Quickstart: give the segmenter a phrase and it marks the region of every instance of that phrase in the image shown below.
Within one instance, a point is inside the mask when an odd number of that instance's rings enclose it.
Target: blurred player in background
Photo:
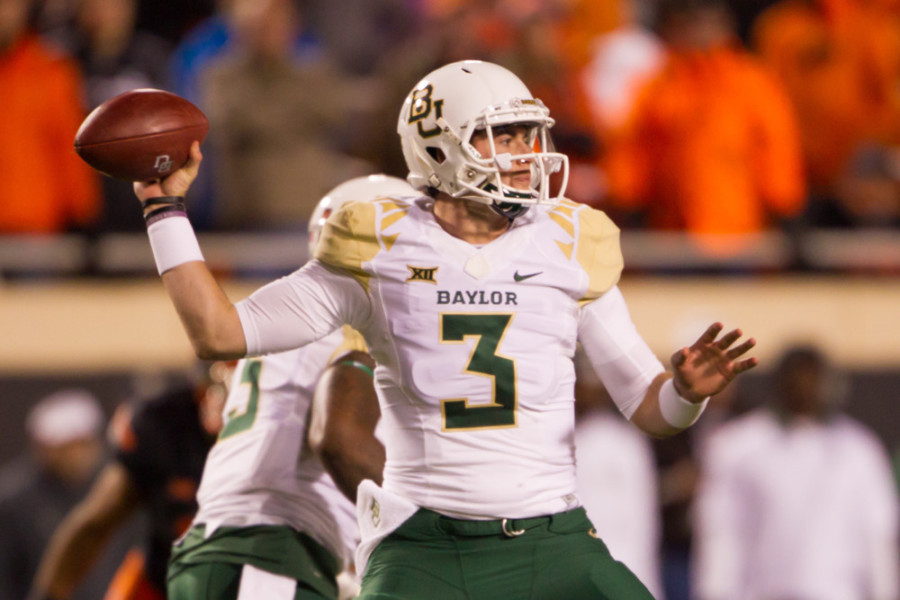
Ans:
[[[694,599],[711,600],[789,599],[794,600],[897,600],[900,596],[900,552],[898,548],[898,498],[887,449],[872,431],[840,411],[840,403],[847,388],[821,351],[808,345],[788,348],[776,368],[771,402],[717,428],[703,449],[701,478],[695,505]]]
[[[160,394],[124,404],[118,410],[109,429],[115,458],[106,465],[85,499],[71,511],[57,529],[46,550],[29,596],[29,600],[69,600],[97,563],[115,533],[124,527],[139,510],[146,511],[148,532],[143,542],[128,553],[107,590],[104,600],[165,600],[165,570],[172,542],[185,531],[197,508],[195,495],[207,453],[221,424],[221,410],[224,394],[220,371],[225,365],[217,363],[212,367],[199,364],[189,381],[171,386]]]
[[[188,165],[163,180],[134,184],[149,221],[148,232],[163,282],[200,357],[251,356],[303,346],[349,324],[362,333],[378,366],[375,373],[387,451],[383,487],[365,480],[358,488],[358,517],[362,539],[356,566],[365,570],[361,598],[559,598],[649,599],[650,593],[624,565],[613,560],[593,529],[577,496],[573,447],[573,356],[578,340],[621,412],[645,432],[660,436],[678,433],[699,418],[709,396],[722,390],[735,376],[757,364],[743,355],[756,343],[715,323],[692,345],[674,352],[669,373],[637,333],[617,284],[622,267],[618,228],[602,213],[563,198],[551,188],[551,176],[565,189],[568,159],[552,149],[550,113],[513,73],[495,64],[465,60],[435,70],[415,86],[402,106],[398,127],[411,181],[420,197],[347,204],[327,221],[312,262],[234,306],[214,281],[179,203],[199,169],[199,144],[195,144]]]
[[[32,407],[26,418],[25,427],[29,442],[27,451],[0,470],[0,599],[22,600],[27,594],[44,552],[56,529],[72,508],[84,499],[102,470],[108,450],[103,435],[106,418],[99,401],[93,394],[83,389],[61,389],[43,398]],[[133,528],[112,540],[91,576],[85,578],[83,587],[73,600],[95,600],[101,596],[135,533]]]
[[[373,362],[360,335],[348,327],[334,331],[317,342],[298,349],[239,361],[225,408],[225,422],[218,441],[209,456],[198,496],[200,508],[188,534],[175,545],[169,569],[169,600],[213,599],[218,600],[290,600],[294,598],[338,598],[338,573],[351,566],[358,539],[354,505],[357,484],[363,479],[381,479],[385,451],[374,437],[379,407],[372,384]],[[317,204],[309,226],[310,253],[314,251],[326,218],[347,202],[416,194],[404,180],[380,175],[352,179],[336,187]],[[312,410],[313,397],[321,379],[320,406]]]

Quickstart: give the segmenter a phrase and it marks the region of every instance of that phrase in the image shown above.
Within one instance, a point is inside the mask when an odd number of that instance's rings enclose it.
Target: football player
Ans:
[[[166,600],[166,567],[172,542],[182,534],[197,509],[195,496],[207,454],[221,426],[221,410],[225,394],[221,375],[228,366],[224,363],[198,364],[185,380],[153,396],[123,403],[117,409],[108,431],[113,455],[86,496],[66,517],[56,530],[44,553],[29,595],[28,600],[63,600],[76,596],[83,582],[97,566],[116,533],[127,527],[135,513],[142,512],[147,516],[146,533],[126,555],[105,593],[104,600]]]
[[[168,572],[168,600],[284,600],[338,597],[337,576],[352,564],[358,537],[354,505],[339,489],[355,499],[355,488],[363,478],[380,481],[384,458],[383,446],[373,437],[379,411],[372,384],[373,363],[359,334],[345,326],[302,348],[238,361],[223,412],[223,427],[207,459],[197,496],[199,508],[188,533],[174,545]],[[348,201],[416,195],[404,180],[382,175],[355,178],[334,188],[318,204],[309,223],[310,253],[314,249],[327,216]],[[356,453],[342,453],[342,461],[331,460],[336,455],[328,450],[352,436]],[[312,409],[314,393],[321,380],[320,406]],[[340,395],[341,407],[331,407],[330,395]],[[334,464],[335,479],[325,470]],[[322,451],[326,462],[319,460],[317,451]]]
[[[715,322],[696,342],[675,352],[668,372],[637,333],[617,284],[623,265],[618,229],[603,213],[563,198],[569,161],[552,147],[550,112],[512,72],[491,63],[464,60],[434,70],[413,88],[400,111],[398,129],[411,183],[419,197],[348,204],[327,220],[312,262],[234,305],[222,293],[205,264],[182,203],[202,157],[196,143],[189,164],[164,180],[136,183],[159,272],[197,353],[209,359],[253,355],[304,345],[348,324],[361,332],[377,365],[374,372],[386,450],[383,485],[364,480],[358,489],[357,515],[362,535],[356,564],[364,573],[361,598],[650,598],[645,586],[623,565],[615,561],[594,533],[577,496],[573,450],[573,355],[579,341],[620,411],[635,425],[652,436],[672,435],[697,420],[709,397],[757,362],[744,356],[755,344]]]

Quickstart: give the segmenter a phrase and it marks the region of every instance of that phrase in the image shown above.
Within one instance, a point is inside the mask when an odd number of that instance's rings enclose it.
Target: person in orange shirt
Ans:
[[[803,149],[812,196],[820,206],[815,208],[814,215],[822,215],[828,204],[841,211],[841,204],[853,214],[853,203],[865,202],[858,188],[848,195],[843,188],[861,152],[868,147],[895,147],[900,141],[900,88],[896,85],[900,77],[900,18],[889,3],[870,0],[783,0],[763,12],[754,23],[752,46],[784,83],[798,114]],[[894,204],[898,195],[893,191]]]
[[[728,7],[716,0],[691,0],[663,3],[658,14],[659,32],[666,46],[665,64],[642,88],[622,128],[607,136],[608,148],[603,160],[612,208],[639,213],[650,228],[680,230],[699,235],[709,244],[710,235],[757,234],[777,225],[780,219],[792,218],[803,210],[806,194],[797,124],[789,99],[778,83],[751,54],[739,46]],[[730,253],[740,248],[731,241],[704,247],[716,253]]]
[[[0,233],[53,233],[88,227],[97,218],[100,207],[99,176],[80,160],[73,148],[74,136],[84,116],[82,81],[76,66],[68,59],[56,54],[29,30],[28,17],[33,0],[0,0],[0,86],[3,108],[0,114]]]

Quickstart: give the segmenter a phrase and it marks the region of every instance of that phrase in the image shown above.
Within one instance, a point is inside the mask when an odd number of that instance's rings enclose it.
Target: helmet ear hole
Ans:
[[[447,159],[444,153],[440,148],[430,146],[426,148],[426,151],[429,155],[436,163],[441,164]]]

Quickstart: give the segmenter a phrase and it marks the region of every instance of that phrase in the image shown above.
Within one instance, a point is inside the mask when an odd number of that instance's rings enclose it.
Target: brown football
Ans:
[[[183,166],[188,159],[191,143],[196,140],[202,143],[209,131],[209,122],[201,110],[185,99],[175,94],[157,89],[144,88],[129,91],[112,98],[95,108],[82,123],[75,137],[75,150],[83,160],[95,169],[112,177],[132,181],[146,181],[161,178]]]

